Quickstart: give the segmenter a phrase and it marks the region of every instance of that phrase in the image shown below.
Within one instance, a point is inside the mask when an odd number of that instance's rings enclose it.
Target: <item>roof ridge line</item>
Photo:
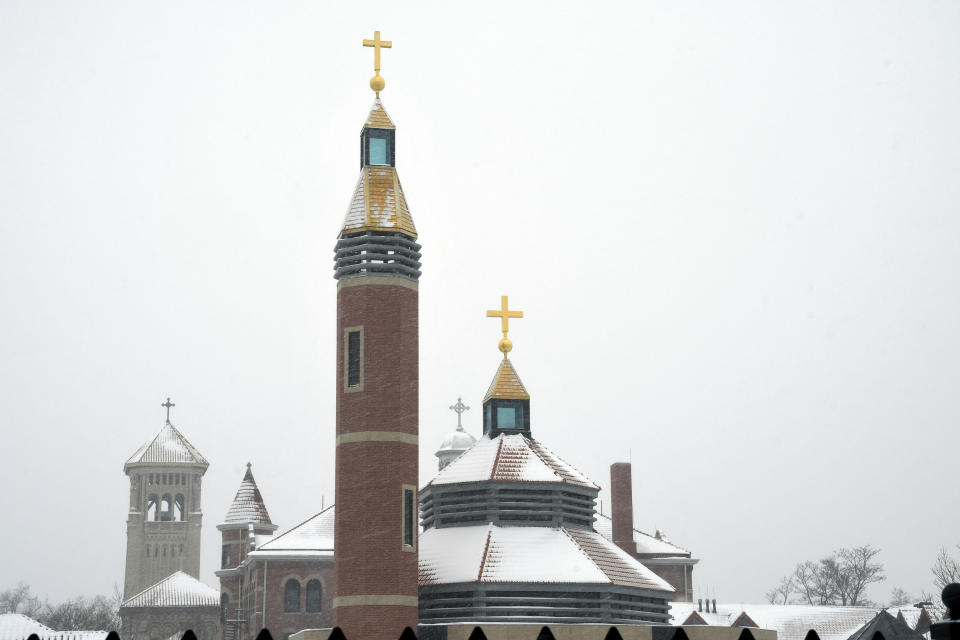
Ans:
[[[497,437],[499,441],[495,459],[492,466],[491,471],[490,477],[487,479],[492,481],[496,476],[504,440],[503,439],[503,434],[499,434]]]
[[[605,571],[603,567],[598,564],[575,538],[570,533],[568,529],[561,523],[560,523],[557,528],[565,534],[573,543],[580,552],[587,558],[589,562],[605,576],[610,584],[615,584],[613,578]]]
[[[493,524],[491,521],[488,525],[487,537],[477,577],[477,583],[481,582],[489,550],[492,537]]]
[[[335,504],[331,504],[331,505],[323,509],[319,512],[309,517],[305,520],[276,536],[272,536],[270,540],[264,543],[265,546],[283,537],[324,513],[335,506]]]
[[[537,447],[532,445],[538,445],[539,443],[523,434],[519,434],[528,444],[528,448],[534,453],[544,466],[548,468],[554,476],[558,478],[561,483],[566,483],[565,479],[553,467],[541,454]]]

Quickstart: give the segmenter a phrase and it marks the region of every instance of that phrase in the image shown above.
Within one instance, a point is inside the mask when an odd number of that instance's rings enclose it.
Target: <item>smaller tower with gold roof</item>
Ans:
[[[501,296],[501,309],[487,311],[487,317],[500,317],[503,336],[498,345],[504,357],[483,399],[483,424],[484,434],[492,438],[502,433],[509,434],[522,434],[530,438],[530,397],[508,356],[513,346],[508,336],[510,318],[523,318],[523,312],[509,309],[508,296]]]

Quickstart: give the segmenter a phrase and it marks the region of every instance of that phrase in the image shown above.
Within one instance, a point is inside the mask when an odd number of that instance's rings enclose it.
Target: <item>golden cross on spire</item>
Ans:
[[[392,48],[392,41],[380,40],[380,31],[375,31],[373,40],[363,39],[363,47],[374,47],[374,57],[375,75],[370,81],[370,86],[376,93],[379,98],[379,93],[385,86],[385,81],[380,74],[380,48]]]
[[[501,298],[501,308],[498,310],[489,310],[485,313],[487,317],[497,317],[501,318],[501,330],[503,334],[503,339],[499,342],[498,347],[504,355],[505,360],[507,358],[507,354],[512,348],[512,343],[507,336],[509,329],[509,318],[523,318],[523,311],[510,310],[508,303],[508,296],[504,295]]]

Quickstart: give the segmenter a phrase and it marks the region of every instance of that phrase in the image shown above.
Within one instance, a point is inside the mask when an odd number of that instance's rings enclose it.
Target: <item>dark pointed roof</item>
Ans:
[[[270,517],[252,473],[251,464],[248,462],[246,472],[224,520],[225,524],[249,523],[272,524]]]
[[[848,640],[871,640],[877,632],[881,633],[885,640],[923,640],[923,636],[909,627],[906,623],[899,620],[885,610],[881,610],[876,616],[851,635]]]
[[[125,471],[129,465],[145,464],[180,464],[201,465],[205,468],[209,466],[208,462],[190,442],[168,421],[154,438],[143,445],[128,459],[125,465]]]

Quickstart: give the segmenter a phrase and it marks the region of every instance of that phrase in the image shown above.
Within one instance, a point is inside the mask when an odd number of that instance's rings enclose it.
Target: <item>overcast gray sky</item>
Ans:
[[[3,0],[0,9],[0,396],[2,423],[0,590],[22,579],[54,600],[122,584],[128,485],[122,462],[163,425],[163,398],[174,398],[173,421],[212,463],[204,481],[203,579],[212,584],[219,543],[217,530],[249,459],[274,521],[286,529],[333,501],[335,298],[331,251],[358,174],[358,133],[371,103],[372,51],[360,45],[377,28],[395,47],[383,54],[384,103],[398,126],[397,167],[424,245],[421,287],[421,479],[437,469],[433,451],[457,422],[447,407],[463,395],[466,427],[480,435],[479,404],[499,361],[497,321],[483,316],[505,294],[527,317],[512,323],[513,361],[531,393],[533,435],[606,488],[610,463],[633,456],[637,526],[660,529],[699,558],[696,590],[729,601],[755,601],[797,562],[866,542],[880,548],[890,578],[868,595],[883,602],[895,585],[916,594],[932,585],[929,570],[939,547],[960,543],[960,513],[950,501],[956,483],[960,368],[960,126],[960,3],[941,1],[479,3],[179,2],[43,2]]]

